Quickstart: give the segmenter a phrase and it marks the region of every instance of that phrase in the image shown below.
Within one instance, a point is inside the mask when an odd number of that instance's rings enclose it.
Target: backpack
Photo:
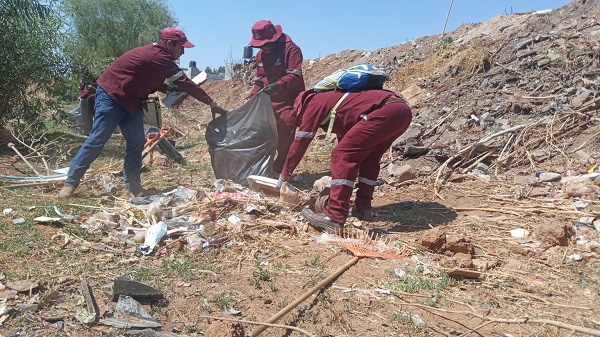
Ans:
[[[376,68],[369,64],[365,63],[341,69],[325,77],[316,84],[314,88],[315,92],[320,92],[334,90],[343,90],[349,92],[357,91],[363,89],[376,88],[381,89],[384,83],[389,77],[387,73],[381,69]]]
[[[383,83],[390,77],[381,69],[376,68],[369,64],[365,63],[341,69],[324,78],[317,83],[314,88],[315,93],[336,90],[342,90],[346,93],[339,99],[325,119],[321,123],[322,126],[329,122],[326,138],[330,136],[333,126],[336,110],[349,93],[361,90],[374,89],[383,89]]]

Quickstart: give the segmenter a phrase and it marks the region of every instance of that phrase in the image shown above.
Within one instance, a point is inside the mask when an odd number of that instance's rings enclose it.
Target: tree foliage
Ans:
[[[34,131],[42,127],[42,120],[38,118],[46,111],[55,111],[58,107],[58,103],[55,99],[55,88],[60,86],[64,77],[66,66],[59,47],[62,45],[60,30],[62,23],[61,19],[56,10],[58,5],[56,1],[50,0],[0,0],[0,45],[4,46],[0,50],[0,82],[0,128],[9,122],[17,129],[26,129]]]
[[[68,14],[70,42],[67,46],[67,52],[74,63],[85,65],[100,73],[108,64],[121,55],[133,48],[156,41],[162,28],[178,23],[162,0],[63,0],[63,10]]]
[[[208,65],[205,69],[205,72],[211,74],[225,73],[225,67],[223,66],[218,67],[220,68],[212,68],[209,66]]]

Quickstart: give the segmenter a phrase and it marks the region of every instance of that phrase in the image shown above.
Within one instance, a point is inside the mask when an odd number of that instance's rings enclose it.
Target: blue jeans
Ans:
[[[140,105],[133,114],[127,111],[110,97],[99,85],[96,90],[95,111],[95,117],[90,134],[71,162],[65,184],[78,188],[81,179],[92,163],[97,158],[115,130],[118,125],[126,141],[126,147],[123,168],[123,176],[127,190],[134,191],[141,188],[142,152],[146,141],[143,126],[143,112]]]

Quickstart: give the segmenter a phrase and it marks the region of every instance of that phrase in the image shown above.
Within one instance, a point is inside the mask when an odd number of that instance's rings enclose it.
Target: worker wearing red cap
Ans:
[[[123,175],[126,187],[133,195],[147,194],[141,183],[142,153],[146,139],[144,135],[142,102],[146,100],[149,94],[157,91],[166,92],[168,88],[164,80],[169,79],[182,91],[210,106],[213,113],[223,114],[227,112],[216,103],[208,94],[189,79],[175,61],[184,53],[184,49],[194,47],[182,30],[176,27],[166,27],[161,32],[161,38],[156,42],[132,49],[114,61],[97,80],[95,103],[96,114],[90,134],[71,162],[64,186],[59,193],[59,197],[71,197],[78,186],[81,179],[92,163],[99,155],[114,131],[118,126],[126,142],[126,146],[123,167]]]
[[[260,20],[253,25],[250,46],[260,49],[256,57],[256,74],[251,95],[256,95],[260,90],[270,96],[276,119],[278,135],[277,154],[274,164],[274,170],[278,175],[281,171],[289,148],[294,139],[294,133],[296,124],[293,109],[294,100],[300,92],[305,91],[305,86],[302,73],[302,65],[303,59],[301,50],[288,35],[284,34],[280,25],[274,25],[270,20]]]
[[[312,225],[330,232],[335,232],[342,228],[349,213],[350,203],[355,181],[358,177],[355,205],[359,217],[372,218],[372,207],[371,203],[376,182],[380,169],[380,160],[395,140],[406,131],[412,120],[411,109],[403,99],[391,91],[380,89],[373,89],[349,93],[343,98],[345,93],[337,90],[317,93],[311,90],[301,93],[296,100],[294,108],[298,116],[298,128],[286,159],[285,164],[277,185],[279,187],[290,178],[320,127],[328,128],[330,111],[337,105],[332,130],[338,137],[338,143],[331,152],[331,184],[328,204],[322,213],[313,212],[308,208],[303,209],[302,214]]]

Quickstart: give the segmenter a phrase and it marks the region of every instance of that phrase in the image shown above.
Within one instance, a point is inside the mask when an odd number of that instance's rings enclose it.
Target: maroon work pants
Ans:
[[[293,105],[278,105],[277,108],[274,106],[275,117],[278,135],[277,154],[273,167],[276,174],[281,173],[290,147],[295,138],[296,124],[296,120],[293,109]]]
[[[396,139],[406,131],[412,119],[411,111],[407,103],[395,102],[384,105],[369,114],[366,120],[360,120],[344,135],[342,139],[333,149],[331,155],[331,169],[332,183],[328,205],[324,212],[330,218],[341,223],[345,222],[349,212],[350,200],[353,190],[353,184],[358,176],[359,180],[355,203],[359,209],[370,209],[375,185],[380,169],[380,161],[382,157]]]

